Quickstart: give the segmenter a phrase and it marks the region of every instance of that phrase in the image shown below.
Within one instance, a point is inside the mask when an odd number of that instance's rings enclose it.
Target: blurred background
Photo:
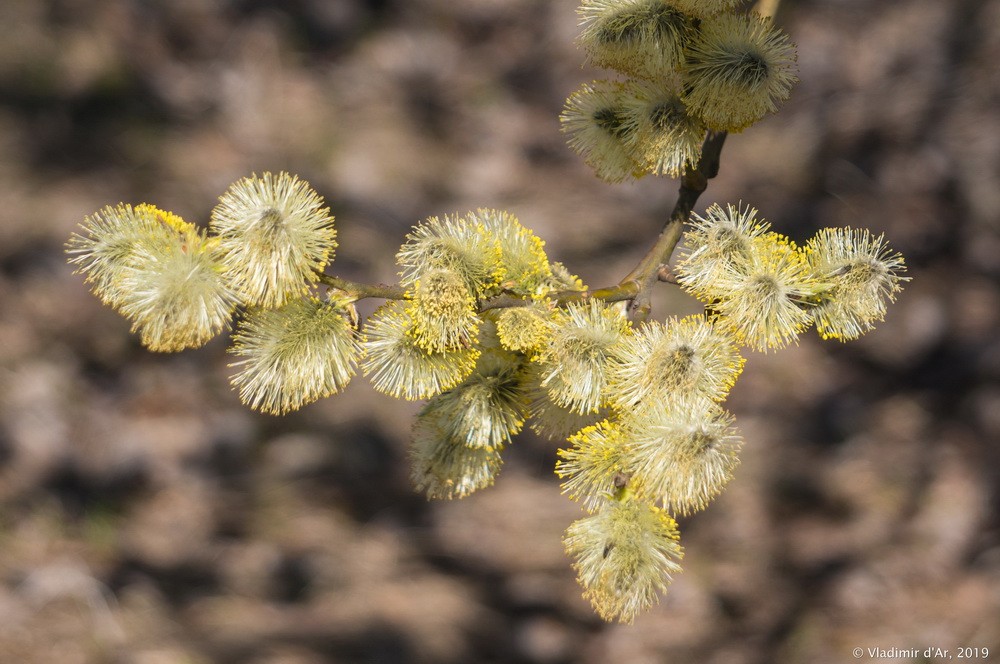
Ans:
[[[562,663],[839,663],[868,648],[990,648],[989,660],[1000,658],[1000,5],[997,0],[785,0],[778,20],[798,44],[801,81],[780,113],[726,142],[720,174],[698,204],[750,202],[782,232],[801,242],[826,225],[852,225],[883,232],[907,259],[912,280],[877,331],[854,343],[821,342],[811,334],[787,351],[752,355],[728,403],[746,439],[742,466],[724,494],[704,512],[681,521],[686,567],[660,605],[630,626],[603,624],[582,597],[559,540],[581,509],[562,495],[552,471],[557,445],[524,434],[510,447],[497,485],[461,501],[430,503],[410,489],[406,446],[415,406],[380,396],[359,378],[344,393],[278,419],[243,408],[229,386],[225,338],[175,356],[142,350],[125,320],[101,305],[66,264],[62,245],[85,216],[108,204],[150,202],[202,224],[229,183],[253,172],[288,170],[311,182],[336,214],[341,246],[331,272],[370,282],[394,279],[393,255],[410,226],[429,216],[491,206],[510,210],[547,241],[547,251],[595,287],[618,282],[650,245],[676,196],[676,182],[653,178],[616,187],[599,182],[564,144],[557,118],[566,95],[601,73],[580,67],[574,0],[120,0],[3,0],[0,48],[0,662],[77,664]],[[693,300],[663,284],[655,302],[657,317],[697,310]]]

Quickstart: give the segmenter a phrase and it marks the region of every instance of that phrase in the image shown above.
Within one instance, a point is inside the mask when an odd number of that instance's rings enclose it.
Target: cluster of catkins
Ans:
[[[568,98],[561,118],[564,130],[570,134],[570,144],[604,181],[616,182],[650,173],[677,177],[699,160],[706,130],[739,132],[776,110],[776,103],[786,99],[794,82],[795,48],[784,33],[757,14],[735,13],[742,0],[585,0],[579,10],[583,27],[579,40],[591,64],[619,72],[625,80],[598,80],[582,86]]]
[[[720,406],[743,367],[739,345],[765,352],[794,342],[813,323],[823,338],[854,339],[872,328],[901,289],[905,268],[902,257],[866,230],[823,228],[802,249],[757,218],[754,208],[712,205],[704,217],[696,215],[684,237],[685,247],[675,268],[679,284],[706,304],[706,314],[615,329],[606,325],[588,327],[602,329],[609,343],[604,349],[603,389],[598,404],[606,418],[569,436],[570,448],[561,450],[556,473],[564,479],[564,488],[593,514],[571,525],[565,541],[587,595],[602,618],[628,621],[654,601],[677,569],[681,554],[673,514],[687,514],[704,508],[731,479],[742,441],[733,426],[733,417]]]
[[[88,218],[67,245],[71,258],[101,299],[131,320],[143,343],[152,350],[173,351],[202,345],[239,317],[231,351],[236,357],[232,381],[244,402],[265,413],[281,414],[342,390],[360,368],[377,390],[397,398],[426,401],[414,424],[411,453],[413,482],[431,498],[460,498],[491,484],[500,469],[502,451],[527,422],[540,434],[569,441],[556,467],[565,490],[591,514],[571,525],[564,540],[588,597],[603,618],[628,621],[655,600],[678,567],[681,551],[673,516],[702,509],[730,480],[742,443],[721,403],[743,367],[739,344],[765,350],[786,345],[813,322],[823,336],[849,339],[871,328],[900,287],[903,260],[866,232],[828,228],[800,249],[756,219],[754,209],[714,206],[693,221],[677,271],[680,284],[707,304],[711,313],[633,326],[620,306],[590,296],[579,279],[546,257],[543,242],[508,212],[483,209],[463,215],[429,219],[414,228],[397,254],[403,298],[389,300],[361,325],[353,303],[360,296],[346,288],[324,287],[320,275],[333,256],[335,234],[328,208],[306,183],[290,175],[265,173],[233,183],[213,211],[207,231],[150,205],[107,207]]]

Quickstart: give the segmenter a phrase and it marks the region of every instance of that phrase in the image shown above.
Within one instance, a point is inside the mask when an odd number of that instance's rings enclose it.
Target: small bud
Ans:
[[[581,291],[586,289],[586,287],[581,279],[577,276],[573,274],[560,262],[554,262],[550,264],[552,275],[549,281],[546,285],[549,291],[556,290],[574,290]]]

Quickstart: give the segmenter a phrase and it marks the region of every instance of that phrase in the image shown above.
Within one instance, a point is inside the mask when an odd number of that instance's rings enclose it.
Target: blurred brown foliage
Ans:
[[[0,269],[0,662],[186,664],[697,662],[701,663],[853,662],[852,649],[987,646],[1000,657],[1000,368],[1000,0],[785,0],[779,20],[799,45],[800,83],[780,113],[726,142],[721,173],[700,202],[751,202],[782,232],[802,241],[827,224],[861,226],[883,233],[907,256],[913,280],[877,331],[851,345],[807,340],[784,352],[753,356],[729,403],[747,439],[743,463],[729,489],[706,511],[681,522],[686,567],[661,605],[631,626],[604,625],[581,598],[559,539],[580,509],[561,495],[552,471],[556,446],[524,434],[511,449],[497,486],[457,503],[429,503],[410,489],[405,447],[414,407],[378,396],[360,379],[343,394],[279,419],[242,408],[229,386],[225,340],[172,357],[145,352],[116,313],[102,307],[66,264],[62,245],[83,217],[106,204],[147,201],[202,223],[228,183],[252,172],[288,169],[313,183],[336,213],[341,242],[334,273],[368,281],[393,279],[392,255],[410,226],[427,216],[486,206],[509,209],[548,242],[546,250],[595,285],[614,284],[641,256],[673,202],[677,183],[653,177],[631,185],[605,186],[564,146],[557,119],[565,95],[600,72],[581,69],[571,0],[177,0],[4,0],[0,10]],[[663,285],[654,316],[693,310],[695,302]]]

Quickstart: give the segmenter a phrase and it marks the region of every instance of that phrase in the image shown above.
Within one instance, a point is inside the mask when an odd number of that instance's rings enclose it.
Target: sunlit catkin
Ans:
[[[201,346],[229,326],[237,299],[224,276],[217,241],[204,235],[192,226],[171,238],[170,242],[143,242],[135,245],[132,263],[121,270],[118,285],[121,289],[117,305],[119,312],[133,322],[133,332],[138,332],[143,345],[153,351],[172,352]]]
[[[739,461],[738,455],[743,440],[732,426],[733,418],[719,407],[707,404],[703,407],[693,404],[668,410],[656,409],[644,413],[632,422],[631,430],[626,433],[632,446],[632,486],[645,497],[660,502],[666,510],[672,513],[686,514],[703,509],[729,482]]]
[[[149,204],[105,206],[85,219],[81,226],[81,232],[72,234],[66,246],[70,263],[76,266],[77,271],[84,274],[94,293],[107,305],[117,308],[129,293],[123,279],[126,269],[137,266],[139,251],[160,253],[182,242],[182,236],[195,227],[174,215]]]
[[[818,232],[805,247],[808,262],[815,275],[828,286],[811,312],[816,324],[817,330],[822,337],[848,340],[856,338],[874,327],[874,323],[884,318],[887,303],[893,301],[902,288],[900,283],[909,279],[903,276],[905,266],[902,256],[888,247],[882,235],[874,236],[866,229],[826,228]]]
[[[742,369],[743,360],[730,334],[700,315],[681,319],[669,318],[664,325],[655,321],[644,324],[634,334],[623,337],[617,348],[609,373],[609,393],[611,401],[621,408],[643,407],[669,408],[681,401],[702,400],[720,401],[725,397]]]
[[[540,367],[540,386],[546,389],[554,402],[577,413],[594,412],[603,404],[611,354],[616,345],[629,330],[629,322],[617,309],[597,300],[593,300],[586,303],[569,305],[558,314],[549,343],[542,349],[536,359]]]
[[[567,99],[560,119],[562,131],[569,135],[568,145],[575,150],[603,181],[612,183],[642,176],[644,172],[631,147],[634,143],[630,138],[631,127],[627,120],[623,98],[623,87],[621,83],[609,81],[595,81],[591,84],[584,84]]]
[[[471,447],[451,434],[449,423],[434,411],[424,411],[416,420],[413,428],[410,451],[411,469],[411,479],[416,489],[425,493],[429,499],[449,499],[462,498],[477,490],[492,484],[502,465],[501,447]]]
[[[426,399],[458,384],[473,371],[480,350],[473,346],[452,351],[430,352],[419,344],[413,331],[414,321],[406,312],[404,302],[394,301],[381,306],[369,319],[365,328],[362,343],[364,352],[361,367],[375,389],[390,396],[408,400]]]
[[[231,351],[239,358],[231,365],[239,370],[232,378],[233,386],[238,388],[241,400],[253,408],[269,414],[282,414],[342,390],[354,375],[359,349],[355,333],[343,304],[309,298],[294,300],[276,309],[257,309],[249,312],[238,328]]]
[[[638,78],[660,79],[669,74],[682,62],[684,47],[693,32],[692,19],[663,0],[584,0],[578,10],[583,28],[578,39],[592,65],[616,70]]]
[[[582,502],[587,510],[592,512],[602,505],[629,480],[634,462],[630,441],[618,421],[609,419],[587,427],[569,437],[570,447],[558,450],[559,458],[556,465],[556,474],[563,480],[562,489],[573,499]]]
[[[554,313],[551,307],[542,302],[526,306],[505,308],[499,311],[495,317],[497,331],[501,345],[507,350],[532,354],[536,353],[546,342],[552,330]]]
[[[796,54],[795,48],[786,35],[767,20],[752,14],[725,14],[702,21],[696,36],[690,41],[682,71],[685,91],[684,100],[690,111],[701,118],[709,128],[719,131],[739,132],[777,109],[777,103],[788,98],[792,86],[797,79],[794,73]]]
[[[637,615],[658,601],[660,593],[665,590],[673,575],[681,570],[679,563],[683,555],[676,523],[665,511],[643,502],[626,499],[622,501],[608,501],[595,514],[574,522],[567,530],[563,541],[568,554],[575,559],[574,565],[585,596],[603,619],[631,623]]]
[[[706,129],[701,120],[688,112],[680,97],[678,86],[666,81],[641,81],[633,80],[626,84],[622,102],[624,114],[629,130],[626,134],[626,140],[631,151],[646,170],[653,174],[679,177],[687,167],[696,166],[700,157]]]
[[[473,215],[457,216],[432,217],[415,227],[407,236],[396,257],[400,270],[401,283],[408,288],[430,270],[447,270],[460,276],[474,298],[480,298],[497,286],[503,275],[500,246],[497,241],[484,232],[483,226]]]
[[[416,279],[410,293],[411,297],[406,306],[406,313],[413,322],[412,333],[417,345],[431,353],[461,350],[470,346],[477,335],[480,323],[475,310],[475,301],[468,289],[465,281],[459,274],[447,269],[438,268],[429,270]]]
[[[481,228],[488,241],[495,244],[499,250],[499,260],[502,273],[500,287],[506,291],[523,295],[536,295],[551,281],[553,275],[544,248],[545,242],[528,228],[524,227],[514,215],[506,211],[481,208],[469,215]]]
[[[713,291],[717,298],[710,304],[741,343],[760,351],[783,347],[797,341],[798,336],[812,321],[809,310],[824,285],[813,273],[800,250],[785,237],[774,233],[769,233],[754,240],[752,250],[745,264],[726,265],[716,281]]]
[[[333,226],[333,219],[321,198],[306,182],[286,173],[275,174],[266,172],[261,177],[253,176],[236,181],[220,198],[219,203],[212,211],[210,229],[218,236],[230,283],[247,305],[269,307],[278,306],[293,298],[302,296],[317,279],[317,274],[332,258],[336,243],[336,232]]]
[[[757,219],[757,210],[750,206],[728,204],[724,207],[714,204],[707,209],[704,217],[694,213],[684,237],[684,245],[675,268],[679,283],[687,290],[703,301],[709,302],[720,294],[716,286],[719,277],[726,272],[743,270],[751,258],[754,240],[767,233],[770,225],[762,219]]]

